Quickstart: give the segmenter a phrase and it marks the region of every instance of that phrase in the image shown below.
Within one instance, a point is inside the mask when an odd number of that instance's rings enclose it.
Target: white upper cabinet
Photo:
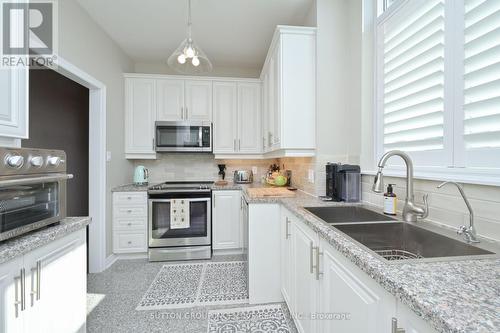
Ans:
[[[222,155],[227,154],[237,155],[252,154],[259,154],[262,152],[261,129],[261,86],[260,82],[228,81],[216,81],[214,84],[214,154]]]
[[[28,99],[29,97],[29,70],[21,66],[16,68],[4,68],[0,69],[0,137],[23,138],[28,138],[28,127],[29,105]]]
[[[267,151],[269,150],[268,156],[314,156],[315,145],[316,81],[316,28],[302,27],[278,26],[275,32],[261,76],[266,90],[265,95],[264,117],[267,133],[263,133]]]
[[[212,81],[189,80],[185,82],[185,109],[186,119],[189,120],[212,121]]]
[[[213,96],[214,110],[214,126],[214,137],[213,141],[214,147],[214,153],[221,154],[234,153],[236,149],[236,142],[238,125],[237,108],[237,86],[236,82],[214,82],[213,85],[214,92]]]
[[[238,141],[238,152],[243,153],[259,153],[262,151],[261,146],[261,83],[238,83]]]
[[[151,79],[125,78],[125,116],[126,128],[125,132],[126,150],[126,158],[153,159],[156,158],[154,138],[154,129],[156,117],[156,80]]]
[[[183,121],[185,116],[184,107],[184,81],[177,79],[160,79],[156,81],[157,97],[157,121]]]

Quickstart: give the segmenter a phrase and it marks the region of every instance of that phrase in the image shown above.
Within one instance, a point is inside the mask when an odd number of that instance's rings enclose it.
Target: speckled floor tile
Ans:
[[[119,260],[106,271],[98,274],[89,274],[88,281],[88,301],[87,332],[110,333],[124,333],[129,332],[140,333],[145,332],[186,333],[206,333],[208,328],[208,311],[212,310],[247,307],[251,305],[204,306],[182,309],[143,311],[137,311],[136,307],[162,267],[165,263],[151,263],[145,260]],[[214,262],[231,261],[241,261],[243,256],[216,256],[210,261]],[[283,302],[282,308],[292,333],[297,332],[286,306]],[[207,261],[190,261],[191,263]]]

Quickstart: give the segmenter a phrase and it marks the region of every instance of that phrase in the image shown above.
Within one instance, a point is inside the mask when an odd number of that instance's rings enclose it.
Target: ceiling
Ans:
[[[215,67],[261,69],[276,25],[303,25],[306,16],[313,4],[313,0],[192,0],[193,39],[204,51]],[[77,0],[90,15],[136,63],[164,63],[169,56],[186,36],[187,0]]]

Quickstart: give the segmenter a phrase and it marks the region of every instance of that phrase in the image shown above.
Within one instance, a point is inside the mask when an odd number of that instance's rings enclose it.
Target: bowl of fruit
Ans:
[[[273,186],[286,186],[288,180],[286,176],[281,173],[279,168],[280,167],[275,164],[274,164],[270,166],[268,173],[266,177],[266,183]]]

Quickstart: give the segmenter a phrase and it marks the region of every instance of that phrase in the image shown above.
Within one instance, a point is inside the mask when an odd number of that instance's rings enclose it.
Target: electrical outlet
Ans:
[[[315,179],[314,171],[313,169],[309,169],[308,172],[308,179],[309,183],[314,183],[314,177]]]
[[[252,173],[255,175],[257,175],[258,171],[258,168],[255,166],[253,166],[252,169]]]

